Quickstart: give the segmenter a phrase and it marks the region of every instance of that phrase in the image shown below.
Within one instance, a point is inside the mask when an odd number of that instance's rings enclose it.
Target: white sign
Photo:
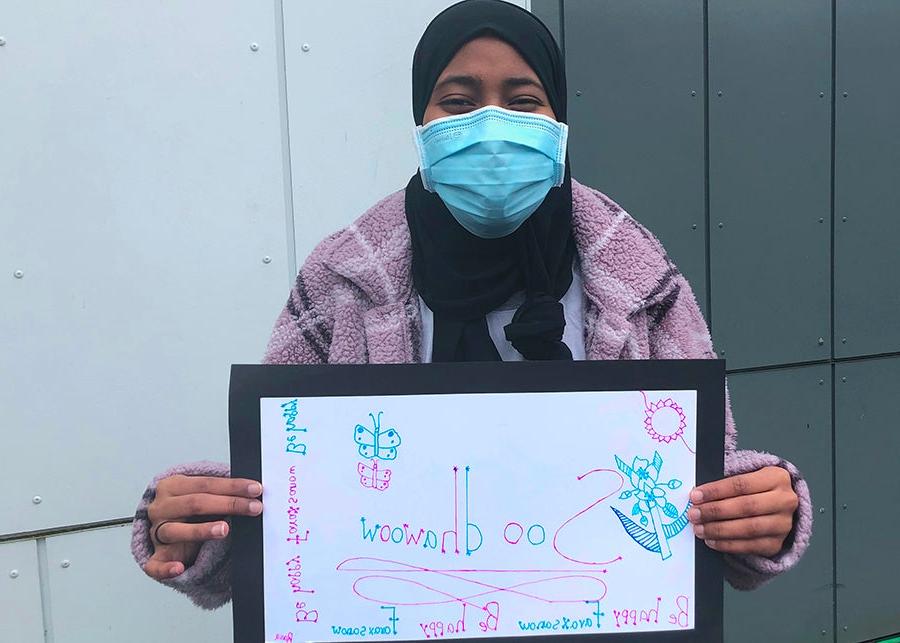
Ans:
[[[687,519],[688,495],[695,483],[696,391],[662,391],[456,394],[278,398],[261,398],[265,631],[266,641],[417,640],[563,634],[609,634],[693,629],[695,608],[694,537]]]

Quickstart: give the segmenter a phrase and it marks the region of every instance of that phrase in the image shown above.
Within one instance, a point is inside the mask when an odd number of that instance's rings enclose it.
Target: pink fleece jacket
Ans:
[[[418,300],[412,283],[410,237],[405,218],[403,190],[384,198],[348,227],[324,239],[306,261],[277,320],[263,362],[273,364],[360,363],[401,363],[420,362],[421,321]],[[584,340],[588,360],[715,358],[709,333],[690,287],[655,237],[604,194],[573,181],[573,226],[584,282]],[[736,449],[736,432],[726,391],[725,475],[748,473],[773,464],[789,471],[799,503],[792,530],[781,553],[773,557],[726,555],[726,578],[737,589],[751,589],[795,565],[807,547],[812,529],[812,509],[807,485],[794,465],[772,454]],[[212,610],[230,600],[229,541],[205,542],[193,566],[166,584],[188,595],[195,604]],[[134,557],[142,568],[152,554],[147,507],[155,496],[156,482],[172,474],[229,476],[228,465],[201,461],[176,467],[152,480],[135,514],[132,543]]]

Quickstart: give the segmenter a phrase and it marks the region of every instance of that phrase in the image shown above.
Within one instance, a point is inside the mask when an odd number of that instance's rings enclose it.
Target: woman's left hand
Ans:
[[[690,499],[694,506],[688,511],[688,516],[693,525],[695,535],[703,540],[712,549],[729,554],[753,554],[768,557],[773,556],[781,551],[785,539],[793,527],[793,515],[798,506],[798,498],[792,487],[790,475],[785,469],[775,466],[769,466],[754,472],[734,476],[699,486],[691,491]]]

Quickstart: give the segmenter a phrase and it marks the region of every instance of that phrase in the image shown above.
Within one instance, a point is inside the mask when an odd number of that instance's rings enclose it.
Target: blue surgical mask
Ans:
[[[459,224],[474,235],[484,238],[499,238],[513,233],[540,205],[551,188],[561,185],[564,177],[568,126],[546,116],[512,111],[493,106],[488,106],[463,115],[440,118],[416,128],[415,136],[424,188],[437,193]]]

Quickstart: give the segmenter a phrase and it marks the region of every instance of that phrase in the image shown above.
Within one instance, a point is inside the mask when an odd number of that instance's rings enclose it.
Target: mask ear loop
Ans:
[[[566,169],[566,163],[567,145],[569,129],[567,124],[563,123],[559,123],[560,131],[559,143],[558,147],[557,156],[555,163],[557,175],[554,187],[560,187],[565,179]]]
[[[434,193],[435,191],[430,180],[430,173],[426,167],[424,147],[421,134],[423,126],[416,126],[413,131],[413,139],[419,161],[419,172],[424,188],[429,192]]]

